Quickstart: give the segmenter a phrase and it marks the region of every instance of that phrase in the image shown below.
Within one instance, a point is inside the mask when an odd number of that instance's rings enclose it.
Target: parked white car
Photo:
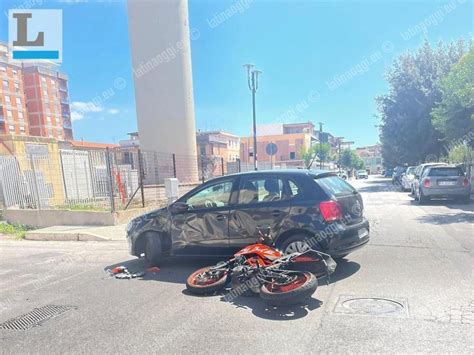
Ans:
[[[407,168],[406,172],[402,174],[402,181],[401,179],[402,189],[404,191],[411,191],[412,189],[412,183],[415,177],[415,172],[416,166],[411,166]]]
[[[358,170],[355,175],[356,179],[368,179],[368,175],[366,170]]]

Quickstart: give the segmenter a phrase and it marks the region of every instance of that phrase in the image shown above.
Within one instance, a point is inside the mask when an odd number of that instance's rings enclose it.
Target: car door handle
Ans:
[[[216,216],[216,220],[221,221],[225,220],[227,218],[226,215],[220,214]]]
[[[271,215],[277,217],[275,216],[279,216],[282,212],[279,210],[273,210],[271,213]]]

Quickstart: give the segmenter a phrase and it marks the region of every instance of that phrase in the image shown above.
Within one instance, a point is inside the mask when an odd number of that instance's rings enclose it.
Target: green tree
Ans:
[[[444,134],[447,150],[451,147],[459,143],[458,140],[465,141],[472,147],[474,144],[474,48],[472,48],[458,63],[454,65],[448,75],[440,81],[439,87],[441,92],[442,99],[436,106],[431,113],[434,126]]]
[[[308,149],[302,146],[300,153],[303,160],[306,168],[309,169],[313,166],[313,164],[316,160],[318,161],[326,162],[330,161],[331,157],[331,147],[327,142],[322,144],[317,144],[313,145]]]
[[[365,165],[363,160],[352,150],[348,149],[346,149],[342,151],[341,156],[341,166],[345,168],[354,169],[363,169]]]
[[[471,160],[474,156],[474,152],[470,146],[466,145],[459,145],[454,147],[449,151],[448,156],[448,161],[451,163],[465,163]]]
[[[431,118],[431,112],[433,108],[441,99],[441,92],[437,82],[448,74],[453,64],[457,63],[465,52],[464,41],[460,40],[446,45],[442,43],[434,50],[427,41],[414,53],[410,52],[400,55],[394,62],[386,77],[389,85],[389,90],[387,94],[381,95],[376,98],[380,118],[382,123],[380,137],[382,145],[382,155],[387,165],[392,166],[402,163],[413,165],[423,161],[429,155],[439,155],[442,147],[442,133],[434,128]]]

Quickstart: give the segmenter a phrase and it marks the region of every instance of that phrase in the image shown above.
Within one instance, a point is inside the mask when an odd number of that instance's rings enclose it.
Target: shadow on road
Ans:
[[[340,281],[349,277],[358,272],[360,268],[360,264],[356,262],[345,259],[338,259],[337,261],[336,259],[337,265],[335,272],[330,276],[330,284]],[[320,281],[325,283],[325,280]]]
[[[221,297],[221,302],[227,302],[231,305],[233,305],[237,308],[250,309],[252,310],[252,314],[260,318],[279,321],[284,320],[293,320],[305,317],[309,312],[318,308],[322,305],[322,301],[319,300],[312,297],[306,302],[299,305],[284,307],[273,307],[268,305],[263,302],[258,295],[247,297],[241,296],[234,299],[230,302],[226,301],[225,297]]]
[[[427,215],[416,218],[422,223],[426,223],[430,224],[441,225],[459,223],[474,223],[474,213],[460,212],[461,213],[445,214],[441,214]]]

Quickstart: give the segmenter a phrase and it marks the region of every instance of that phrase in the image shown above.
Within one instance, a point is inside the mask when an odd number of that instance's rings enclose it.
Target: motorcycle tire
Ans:
[[[212,267],[213,266],[209,266],[197,270],[190,275],[187,279],[186,283],[186,287],[189,292],[198,295],[211,294],[224,288],[227,282],[227,272],[224,272],[222,276],[215,280],[210,280],[207,282],[199,282],[197,279],[198,276]]]
[[[270,284],[265,284],[261,286],[260,296],[265,303],[269,305],[278,307],[295,305],[303,303],[313,295],[317,288],[318,284],[317,278],[309,272],[294,272],[299,276],[297,280],[287,285],[279,286],[277,290]]]

